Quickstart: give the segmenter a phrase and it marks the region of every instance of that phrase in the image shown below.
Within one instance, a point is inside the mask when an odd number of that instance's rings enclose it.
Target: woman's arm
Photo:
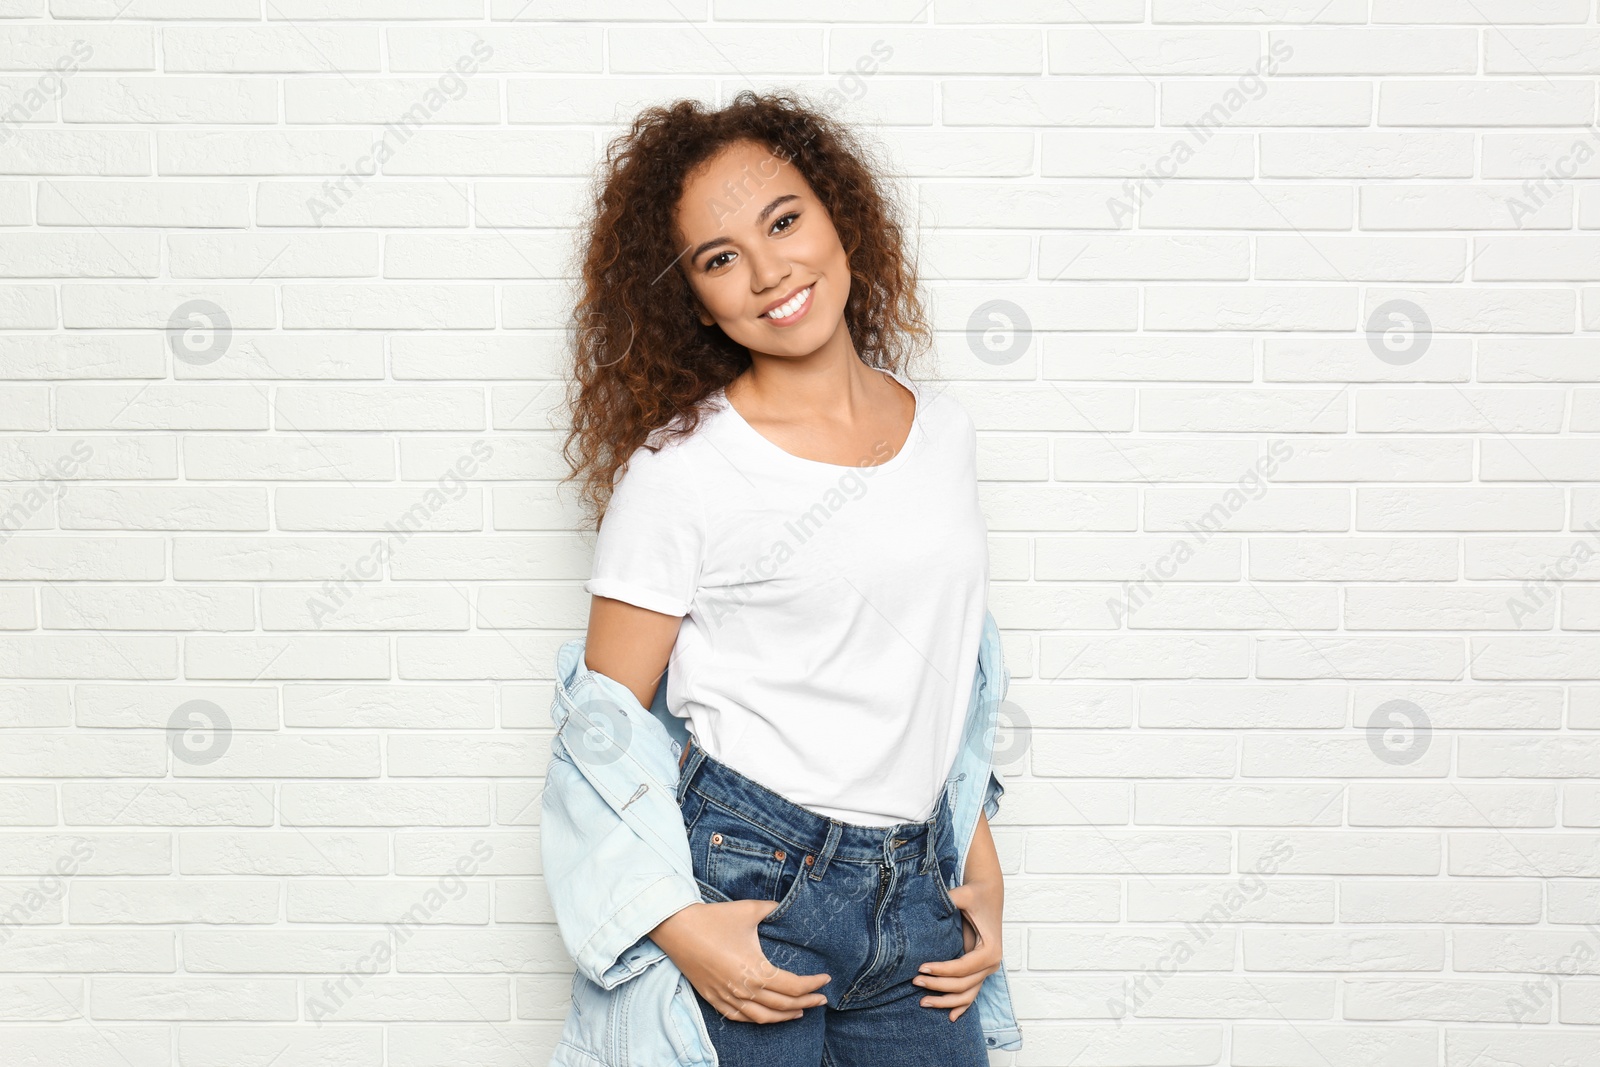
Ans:
[[[965,871],[964,883],[989,882],[1001,888],[1001,898],[1003,901],[1003,889],[1002,872],[995,844],[991,834],[986,814],[980,811],[973,837],[969,849]]]
[[[766,1024],[801,1017],[804,1009],[825,1003],[824,996],[815,991],[831,979],[827,974],[801,976],[775,966],[763,955],[755,929],[760,920],[777,907],[777,901],[694,902],[665,918],[648,935],[718,1012],[729,1019]],[[625,686],[647,710],[652,705],[683,619],[610,598],[593,596],[584,656],[586,666]]]
[[[618,681],[631,691],[645,709],[651,706],[662,675],[666,670],[683,617],[665,614],[606,597],[592,596],[585,646],[585,666]]]

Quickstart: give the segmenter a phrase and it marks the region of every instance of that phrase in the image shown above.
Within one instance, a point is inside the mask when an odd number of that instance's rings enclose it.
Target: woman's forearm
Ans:
[[[963,884],[977,883],[992,883],[999,887],[1004,882],[996,847],[987,820],[986,813],[980,812],[968,852]]]

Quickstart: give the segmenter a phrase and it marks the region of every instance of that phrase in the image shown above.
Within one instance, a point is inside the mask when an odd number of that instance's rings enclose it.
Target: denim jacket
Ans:
[[[559,648],[552,715],[556,728],[541,804],[540,845],[544,879],[564,945],[575,964],[569,1012],[549,1067],[715,1067],[718,1061],[690,982],[647,933],[686,905],[702,902],[676,797],[678,758],[689,736],[684,721],[667,711],[665,673],[648,711],[622,683],[584,666],[584,638],[568,641]],[[951,889],[961,883],[980,808],[992,820],[1005,789],[992,767],[995,720],[1010,681],[993,615],[986,613],[977,669],[960,749],[947,780],[953,800],[953,826],[959,861]],[[1015,1050],[1022,1046],[1004,965],[984,980],[974,1004],[989,1050]]]

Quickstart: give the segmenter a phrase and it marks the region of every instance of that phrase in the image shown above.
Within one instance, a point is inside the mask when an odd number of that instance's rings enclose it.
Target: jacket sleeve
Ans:
[[[647,935],[661,921],[703,898],[695,880],[688,841],[675,796],[676,769],[671,740],[661,723],[619,684],[596,672],[585,671],[565,704],[560,689],[550,711],[556,729],[540,803],[541,870],[565,948],[584,977],[608,990],[668,957]],[[608,734],[618,743],[612,751],[594,749],[595,738]],[[572,745],[587,753],[585,766],[576,764]]]
[[[584,977],[609,990],[665,956],[647,935],[660,922],[685,907],[703,900],[692,876],[685,877],[662,853],[640,838],[574,764],[558,736],[552,743],[552,754],[541,799],[540,850],[546,886],[565,948]],[[688,852],[686,835],[681,847]]]
[[[982,809],[986,819],[991,822],[998,813],[1000,806],[1000,799],[1005,791],[1005,786],[995,771],[991,770]]]
[[[999,811],[1000,799],[1005,791],[1005,786],[997,771],[991,764],[991,770],[985,793],[982,809],[986,820],[992,821]],[[999,658],[1001,677],[998,689],[996,715],[1003,704],[1008,694],[1011,674],[1002,654]],[[989,619],[989,623],[993,623],[992,614]]]

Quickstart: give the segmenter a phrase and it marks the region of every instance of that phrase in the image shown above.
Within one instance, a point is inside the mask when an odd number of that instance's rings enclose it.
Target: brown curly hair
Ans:
[[[781,160],[795,165],[827,210],[849,260],[852,286],[843,317],[859,356],[870,366],[899,372],[928,346],[932,336],[918,296],[915,265],[901,244],[904,231],[899,206],[879,176],[872,151],[852,131],[792,91],[759,94],[745,89],[720,111],[686,99],[645,108],[608,147],[595,183],[592,207],[581,230],[587,242],[580,267],[581,291],[570,318],[574,369],[566,397],[573,419],[561,452],[572,470],[561,482],[582,479],[581,500],[597,528],[604,515],[620,467],[659,430],[663,433],[649,448],[692,433],[700,423],[702,401],[750,367],[750,353],[715,326],[700,323],[670,224],[689,173],[728,145],[747,140],[762,144]]]

